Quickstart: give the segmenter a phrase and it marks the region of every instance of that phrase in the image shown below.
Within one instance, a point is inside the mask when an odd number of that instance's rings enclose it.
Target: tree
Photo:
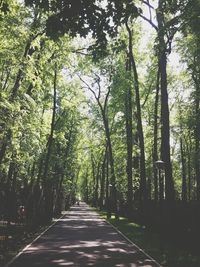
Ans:
[[[101,101],[102,90],[101,87],[101,79],[99,75],[95,73],[94,74],[94,82],[93,87],[97,86],[97,92],[86,82],[79,76],[80,80],[85,84],[90,91],[91,91],[95,98],[99,107],[103,122],[105,132],[106,140],[108,147],[109,156],[109,160],[111,171],[111,177],[110,181],[112,186],[111,197],[112,203],[111,203],[113,211],[115,212],[115,213],[117,217],[117,205],[116,184],[116,180],[114,164],[113,152],[111,139],[110,130],[107,112],[108,106],[108,101],[110,93],[110,87],[108,84],[107,91],[104,97],[103,104]],[[109,70],[109,80],[111,79],[112,71],[113,70]]]
[[[135,87],[136,104],[137,108],[137,120],[138,134],[140,149],[140,180],[141,178],[140,187],[140,199],[142,200],[146,200],[147,196],[146,185],[146,178],[145,159],[145,154],[144,141],[143,130],[141,114],[140,97],[139,86],[139,82],[137,70],[135,61],[133,53],[132,34],[131,30],[128,24],[128,22],[126,25],[129,36],[129,53],[130,63],[133,71]]]
[[[200,87],[199,64],[200,60],[199,55],[199,45],[198,47],[199,39],[199,30],[197,26],[199,22],[199,18],[196,12],[200,8],[199,1],[192,3],[188,8],[185,17],[185,22],[182,27],[182,33],[184,37],[184,42],[178,45],[181,49],[183,57],[183,61],[186,62],[189,71],[195,88],[194,94],[193,94],[195,110],[194,109],[195,117],[195,121],[193,130],[195,139],[195,172],[197,184],[197,199],[200,200],[200,164],[199,160],[200,150],[200,141],[199,137],[200,133],[200,108],[199,110],[200,104]],[[187,52],[187,57],[186,55]]]

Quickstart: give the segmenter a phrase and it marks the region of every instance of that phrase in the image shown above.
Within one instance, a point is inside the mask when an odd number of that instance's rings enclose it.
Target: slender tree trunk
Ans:
[[[11,139],[12,133],[10,129],[8,129],[7,133],[6,133],[4,138],[2,142],[2,145],[0,151],[0,165],[1,165],[6,152],[7,147]]]
[[[48,221],[51,217],[53,212],[52,209],[53,208],[51,204],[52,204],[51,194],[52,189],[47,176],[48,174],[49,163],[52,149],[53,142],[54,128],[55,123],[56,109],[57,88],[57,67],[55,64],[54,79],[54,86],[53,105],[52,117],[50,133],[47,144],[47,151],[44,163],[43,181],[44,187],[44,204],[46,216],[44,219]]]
[[[155,100],[154,111],[154,131],[153,154],[153,164],[154,182],[154,197],[155,201],[158,201],[158,175],[155,163],[158,159],[158,113],[159,95],[159,89],[160,76],[160,72],[158,69],[157,75],[156,92]]]
[[[31,188],[33,186],[35,178],[35,171],[36,167],[36,163],[34,160],[31,170],[30,176],[30,180]]]
[[[164,28],[164,24],[163,7],[164,3],[163,0],[159,0],[159,5],[157,10],[158,32],[159,49],[158,56],[160,73],[160,77],[161,87],[160,85],[161,93],[161,158],[163,162],[164,160],[165,166],[165,192],[166,200],[173,200],[175,197],[174,190],[174,186],[172,172],[172,167],[170,153],[170,133],[169,110],[168,98],[167,81],[167,51],[164,37],[165,33]]]
[[[109,158],[108,153],[108,149],[107,147],[106,154],[106,207],[108,211],[109,205]]]
[[[197,200],[200,200],[200,89],[197,83],[196,82],[196,87],[195,104],[195,115],[196,119],[195,136],[195,171],[197,186],[196,190]],[[194,80],[196,81],[195,78]]]
[[[125,93],[125,108],[126,128],[126,133],[127,153],[127,167],[126,167],[128,183],[128,205],[130,209],[132,207],[133,195],[133,186],[132,175],[133,177],[132,171],[133,163],[132,165],[133,159],[132,161],[133,147],[133,141],[132,122],[132,109],[133,111],[132,104],[132,90],[130,86],[127,91]],[[127,61],[126,70],[129,74],[131,70],[131,68],[130,59],[128,57]]]
[[[92,193],[93,191],[92,198],[92,203],[94,206],[96,202],[95,197],[95,184],[96,180],[95,173],[95,165],[94,158],[93,154],[91,154],[91,158],[92,170]]]
[[[17,74],[14,85],[13,86],[11,93],[11,100],[13,100],[17,95],[18,91],[20,87],[20,85],[24,77],[23,72],[24,72],[24,68],[23,66],[21,67],[20,65],[20,67]],[[25,47],[24,52],[22,59],[22,62],[26,60],[29,55],[30,57],[33,53],[35,51],[30,49],[31,47],[32,41],[36,39],[36,37],[40,34],[36,34],[36,35],[31,37],[29,41],[27,43]]]
[[[192,200],[191,199],[192,185],[191,169],[191,145],[192,144],[188,144],[187,140],[186,142],[186,146],[187,156],[187,162],[188,178],[188,201]],[[189,145],[190,145],[190,149],[189,146]]]
[[[105,98],[103,106],[100,100],[101,94],[100,78],[96,81],[98,84],[99,91],[98,96],[91,87],[84,81],[80,78],[87,86],[89,89],[93,94],[99,106],[102,117],[104,127],[108,149],[109,158],[110,168],[111,177],[110,181],[111,185],[111,197],[110,197],[112,204],[112,209],[114,212],[117,219],[118,217],[117,204],[117,200],[116,181],[114,163],[114,159],[113,155],[111,138],[109,125],[107,113],[107,105],[108,99],[110,92],[110,86],[108,87],[108,91]]]
[[[12,182],[13,175],[14,173],[15,165],[13,160],[14,156],[12,154],[12,157],[9,166],[7,178],[6,193],[6,210],[7,220],[7,224],[9,227],[12,218],[13,212],[13,199]]]
[[[107,145],[106,143],[105,152],[103,158],[103,160],[101,168],[101,182],[100,197],[100,207],[102,210],[103,206],[104,199],[105,189],[105,181],[106,175],[105,170],[106,170],[105,166],[106,168],[106,161],[107,149]]]
[[[187,201],[187,189],[186,174],[186,162],[184,150],[183,145],[183,140],[181,136],[180,141],[181,156],[182,170],[182,199],[183,201]]]
[[[58,162],[59,161],[56,161],[54,167],[54,174],[55,180],[52,186],[53,186],[53,214],[56,215],[60,214],[61,213],[61,209],[62,205],[61,206],[63,194],[62,193],[62,184],[61,182],[63,178],[64,180],[64,174],[63,176],[62,168]],[[60,147],[59,143],[57,143],[56,150],[55,152],[58,157],[61,156]]]
[[[62,172],[61,177],[58,183],[57,191],[56,196],[56,202],[55,209],[57,213],[60,213],[61,211],[61,201],[62,203],[61,194],[62,188],[65,176],[65,172],[68,158],[70,153],[70,149],[72,134],[73,128],[73,124],[72,122],[71,127],[69,133],[68,140],[65,152],[65,161],[64,161],[62,170],[59,170]],[[58,148],[57,154],[61,153],[60,152]]]
[[[4,81],[4,83],[2,79],[2,84],[1,89],[2,91],[6,90],[8,86],[8,82],[11,74],[11,71],[9,70],[7,70],[6,76]]]
[[[85,179],[86,181],[86,203],[88,203],[89,198],[89,194],[88,181],[88,169],[87,167]]]
[[[137,113],[137,126],[138,134],[140,149],[140,200],[146,200],[147,198],[146,178],[145,156],[144,138],[141,114],[140,95],[139,87],[139,83],[137,70],[133,53],[132,34],[131,30],[127,22],[126,24],[127,29],[129,36],[129,54],[131,65],[133,71],[135,88],[136,101]]]
[[[95,177],[96,178],[95,181],[95,206],[98,206],[99,202],[99,185],[100,171],[100,162],[99,160],[97,167],[97,171]]]
[[[34,40],[39,36],[43,34],[43,32],[35,33],[37,34],[31,32],[35,32],[36,29],[38,29],[38,25],[40,21],[41,17],[41,12],[40,14],[36,8],[34,15],[34,19],[31,26],[30,27],[30,34],[29,39],[26,44],[23,55],[22,60],[22,62],[25,62],[28,56],[30,56],[37,50],[31,49],[31,45]],[[12,100],[16,97],[22,81],[24,77],[23,74],[24,70],[24,66],[20,67],[18,71],[14,85],[11,92],[11,100]]]
[[[54,130],[55,120],[56,112],[56,108],[57,88],[56,90],[57,84],[57,66],[55,66],[54,77],[54,87],[53,104],[52,117],[50,133],[47,144],[47,152],[44,164],[44,169],[43,178],[45,182],[47,178],[48,166],[49,168],[49,163],[51,152],[53,141]]]
[[[4,61],[1,67],[1,71],[0,84],[0,88],[1,90],[3,86],[2,86],[4,79],[5,73],[4,75],[6,68],[6,64]]]
[[[116,215],[116,217],[118,217],[117,206],[117,198],[116,185],[116,181],[114,165],[114,160],[113,156],[112,145],[111,141],[109,125],[108,120],[106,116],[105,112],[102,108],[102,114],[105,130],[108,147],[109,159],[110,165],[111,177],[110,181],[111,185],[111,205],[113,210]]]

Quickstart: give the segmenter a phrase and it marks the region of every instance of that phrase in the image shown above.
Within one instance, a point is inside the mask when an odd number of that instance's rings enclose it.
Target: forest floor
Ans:
[[[146,267],[161,267],[157,262],[147,255],[139,248],[128,240],[109,224],[98,215],[94,210],[83,203],[79,205],[73,206],[68,212],[34,242],[23,251],[8,267],[30,267],[41,266],[56,267],[61,266],[84,267],[88,266],[109,267],[137,267],[141,266]]]
[[[24,224],[12,223],[9,227],[9,231],[7,228],[7,222],[3,221],[0,221],[0,267],[4,266],[10,260],[22,250],[25,246],[29,244],[43,232],[49,227],[49,225],[43,226],[41,226],[34,231],[30,232],[27,232]],[[5,234],[6,231],[8,231],[8,235]]]
[[[113,216],[109,219],[107,219],[107,212],[99,211],[100,216],[106,220],[119,230],[125,235],[132,241],[145,250],[145,252],[149,254],[154,258],[164,267],[200,267],[200,249],[198,245],[198,247],[189,245],[183,233],[182,238],[178,237],[170,238],[171,237],[166,237],[162,240],[158,233],[158,232],[146,228],[133,222],[128,220],[127,218],[121,217],[117,220]]]

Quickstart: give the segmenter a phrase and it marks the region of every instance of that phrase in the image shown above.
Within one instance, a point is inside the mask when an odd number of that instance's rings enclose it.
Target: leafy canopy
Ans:
[[[117,32],[118,26],[125,22],[130,16],[137,16],[140,11],[135,5],[132,1],[118,0],[112,1],[108,0],[106,5],[103,0],[64,0],[25,0],[25,4],[28,6],[37,7],[41,8],[44,12],[50,12],[51,15],[49,17],[46,24],[46,29],[47,35],[54,39],[56,39],[68,32],[72,37],[79,35],[82,37],[86,37],[90,32],[95,40],[96,40],[98,45],[105,46],[107,43],[107,35],[114,36]]]

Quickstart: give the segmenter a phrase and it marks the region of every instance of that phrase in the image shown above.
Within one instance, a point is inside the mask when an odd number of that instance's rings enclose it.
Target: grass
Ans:
[[[134,243],[141,248],[148,254],[160,263],[163,267],[200,267],[200,255],[199,251],[193,251],[185,245],[182,238],[180,243],[178,239],[176,243],[171,240],[161,240],[161,239],[158,233],[149,230],[144,227],[129,221],[127,218],[121,217],[117,221],[113,216],[109,219],[107,219],[107,213],[102,211],[98,212],[102,218],[106,220],[113,225],[126,236]]]

